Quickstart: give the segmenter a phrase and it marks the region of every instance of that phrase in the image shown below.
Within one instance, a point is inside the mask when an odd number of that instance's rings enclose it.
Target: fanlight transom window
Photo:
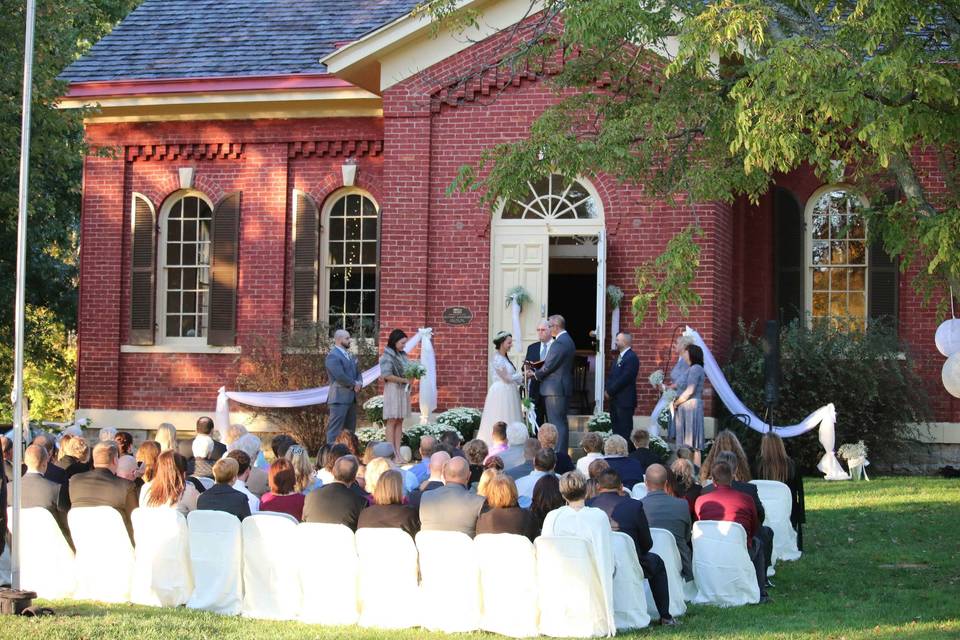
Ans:
[[[530,193],[525,200],[512,200],[505,205],[501,217],[506,220],[578,220],[599,218],[598,205],[594,196],[581,182],[569,179],[557,174],[552,174],[535,182],[528,182]]]

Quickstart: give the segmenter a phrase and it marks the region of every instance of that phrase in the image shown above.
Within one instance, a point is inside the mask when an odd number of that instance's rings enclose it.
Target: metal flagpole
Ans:
[[[35,20],[35,0],[27,0],[24,51],[23,90],[18,222],[17,260],[15,306],[15,346],[14,383],[12,395],[14,411],[14,445],[12,508],[11,584],[14,589],[20,589],[20,523],[23,423],[25,404],[23,393],[23,371],[25,316],[25,288],[27,237],[27,216],[29,169],[33,63]]]

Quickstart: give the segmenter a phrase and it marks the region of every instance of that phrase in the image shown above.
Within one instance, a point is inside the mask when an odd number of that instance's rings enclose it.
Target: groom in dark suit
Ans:
[[[539,393],[543,397],[548,421],[557,427],[558,433],[557,451],[568,452],[568,424],[567,417],[570,397],[573,391],[573,370],[575,355],[575,343],[565,329],[565,319],[559,315],[553,315],[548,318],[548,325],[554,341],[548,346],[544,364],[539,370],[527,372],[526,376],[531,377],[539,383]]]
[[[552,338],[547,319],[541,319],[538,323],[536,328],[538,340],[529,345],[526,354],[525,360],[529,362],[536,362],[545,360]],[[540,393],[538,380],[530,379],[528,384],[529,392],[529,396],[535,407],[536,413],[537,425],[542,424],[547,421],[547,416],[543,397]]]
[[[620,435],[629,443],[633,425],[633,417],[637,402],[637,395],[636,384],[639,368],[639,359],[632,350],[632,335],[622,332],[617,335],[616,339],[619,352],[619,356],[612,366],[606,382],[605,392],[611,419],[612,430],[615,434]]]

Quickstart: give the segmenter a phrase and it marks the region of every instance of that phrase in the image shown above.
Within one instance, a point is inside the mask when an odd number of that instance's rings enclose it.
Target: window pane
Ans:
[[[349,195],[345,197],[346,207],[345,215],[348,217],[357,217],[362,215],[362,206],[361,197],[358,195]]]
[[[830,235],[831,239],[842,239],[846,237],[845,229],[846,223],[846,217],[844,216],[834,214],[830,216]]]
[[[348,315],[358,315],[361,311],[360,305],[361,301],[360,293],[357,291],[347,291],[345,298],[345,310]]]
[[[839,268],[831,269],[830,286],[833,291],[845,291],[847,288],[847,269]]]
[[[336,268],[338,269],[331,269],[330,274],[329,289],[343,289],[345,284],[345,275],[342,269]]]
[[[847,243],[842,241],[830,241],[831,263],[833,264],[847,264]]]
[[[183,337],[197,337],[196,332],[196,320],[195,316],[191,315],[182,317],[182,333]]]
[[[329,301],[330,311],[332,315],[343,313],[344,305],[344,292],[332,291],[330,293]]]
[[[180,308],[180,294],[177,292],[168,292],[166,305],[168,313],[174,313],[179,312]]]
[[[180,337],[180,320],[178,315],[168,315],[166,320],[165,337]]]
[[[197,265],[197,253],[196,244],[188,243],[190,244],[184,244],[182,250],[182,264],[187,265]]]
[[[816,317],[822,317],[827,315],[828,309],[828,293],[814,293],[813,298],[812,315]]]
[[[377,260],[377,242],[364,242],[362,247],[361,264],[376,264]]]
[[[866,316],[865,303],[865,295],[861,292],[853,292],[849,294],[848,302],[849,300],[849,315],[854,318],[863,318]]]
[[[329,249],[329,261],[331,265],[340,265],[344,264],[344,244],[341,242],[331,242]]]
[[[341,198],[336,202],[332,208],[330,215],[332,217],[341,217],[344,215],[345,207],[345,199]]]
[[[183,312],[188,313],[195,313],[197,310],[197,294],[184,294],[183,299]]]
[[[830,315],[835,318],[840,318],[847,315],[847,301],[845,293],[830,293]]]
[[[828,254],[829,248],[829,243],[825,241],[814,241],[812,244],[812,262],[814,265],[823,264],[829,264]]]
[[[197,277],[197,269],[182,269],[183,279],[183,290],[193,290],[197,289],[198,282]]]
[[[178,219],[171,219],[168,220],[167,227],[167,237],[168,241],[179,241],[181,238],[181,228],[182,222]]]
[[[849,217],[849,237],[852,239],[866,239],[866,225],[863,216],[855,213]]]
[[[346,238],[352,240],[359,240],[361,235],[361,220],[358,216],[357,218],[349,218],[346,222]]]
[[[360,242],[347,242],[345,245],[344,264],[358,264],[360,259]]]
[[[329,237],[331,241],[336,240],[341,240],[344,238],[345,230],[345,224],[343,218],[332,218],[330,221],[330,233]]]
[[[814,215],[812,222],[812,237],[815,239],[828,239],[827,217],[823,215]]]
[[[849,259],[849,264],[865,264],[866,247],[864,241],[848,241]]]
[[[813,271],[813,291],[823,291],[829,289],[829,271],[824,268],[820,268]]]
[[[176,266],[180,264],[180,245],[175,243],[170,243],[167,245],[166,258],[166,264],[172,266]]]
[[[363,292],[361,301],[362,307],[362,312],[366,314],[373,314],[376,310],[376,294],[372,291]]]
[[[368,268],[370,267],[361,269],[363,276],[363,288],[370,290],[375,290],[377,282],[376,281],[376,268]]]
[[[849,289],[852,291],[865,291],[865,274],[866,270],[861,268],[855,268],[850,270]]]
[[[186,241],[192,242],[197,240],[197,230],[198,222],[194,220],[183,221],[183,239]]]
[[[362,237],[366,240],[377,240],[377,218],[364,218],[362,224]]]
[[[346,289],[357,290],[362,287],[362,275],[359,269],[352,268],[347,270],[346,275]]]
[[[363,215],[376,218],[377,214],[376,208],[372,200],[366,198],[362,198],[363,203],[362,208]]]

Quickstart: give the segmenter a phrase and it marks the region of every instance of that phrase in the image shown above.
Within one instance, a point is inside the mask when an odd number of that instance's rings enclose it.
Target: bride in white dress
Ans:
[[[524,379],[522,372],[518,371],[507,356],[513,342],[512,335],[505,332],[499,332],[493,341],[496,351],[490,363],[490,373],[493,380],[487,394],[477,438],[486,442],[488,446],[492,445],[492,429],[495,422],[503,421],[509,425],[513,423],[524,424],[519,388]]]

